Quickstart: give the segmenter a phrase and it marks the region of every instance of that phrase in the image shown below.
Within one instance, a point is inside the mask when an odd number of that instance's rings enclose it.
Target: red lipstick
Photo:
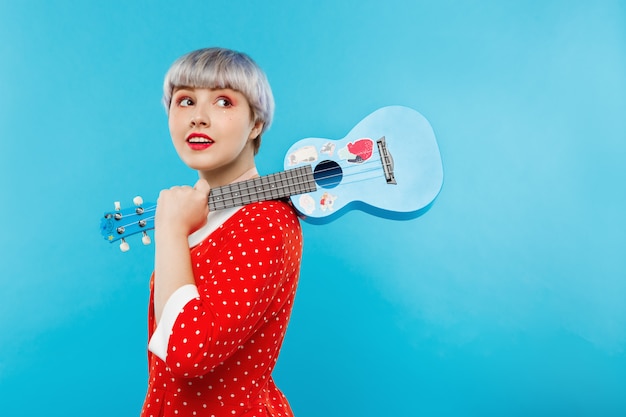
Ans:
[[[209,148],[214,142],[209,136],[204,134],[195,132],[190,134],[187,138],[186,141],[189,147],[193,150],[200,151]]]

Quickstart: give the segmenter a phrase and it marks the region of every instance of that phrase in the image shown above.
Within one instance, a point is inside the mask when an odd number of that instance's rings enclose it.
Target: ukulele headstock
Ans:
[[[105,213],[101,219],[100,230],[104,239],[112,243],[117,241],[121,241],[120,248],[124,253],[129,250],[130,246],[126,240],[127,237],[137,234],[142,234],[142,244],[148,245],[152,242],[147,232],[154,229],[154,217],[156,205],[151,203],[144,204],[143,200],[140,196],[133,198],[134,207],[122,209],[119,201],[114,203],[114,211]]]

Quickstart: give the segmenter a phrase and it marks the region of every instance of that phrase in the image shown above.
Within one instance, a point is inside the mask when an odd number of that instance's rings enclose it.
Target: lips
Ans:
[[[214,142],[209,136],[204,134],[198,133],[192,133],[187,137],[186,141],[189,147],[193,150],[203,150],[209,148]]]

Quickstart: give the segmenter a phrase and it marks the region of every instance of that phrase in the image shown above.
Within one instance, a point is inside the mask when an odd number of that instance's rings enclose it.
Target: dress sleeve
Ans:
[[[297,277],[302,246],[300,229],[296,219],[286,208],[277,209],[270,205],[258,204],[233,217],[198,246],[192,248],[192,259],[196,284],[180,287],[167,302],[161,320],[150,341],[149,348],[166,363],[174,375],[184,377],[195,377],[205,374],[220,364],[245,344],[260,326],[272,319],[283,307],[287,300],[293,298]]]
[[[162,360],[166,362],[167,358],[167,348],[171,331],[180,312],[183,312],[185,307],[191,300],[199,298],[198,287],[195,285],[188,284],[177,289],[170,297],[164,306],[161,318],[149,342],[148,349]]]

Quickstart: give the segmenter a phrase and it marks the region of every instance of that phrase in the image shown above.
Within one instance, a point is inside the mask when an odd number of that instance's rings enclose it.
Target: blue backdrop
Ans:
[[[196,177],[178,159],[169,141],[166,118],[160,103],[162,77],[173,59],[198,47],[220,45],[248,52],[266,70],[277,98],[275,124],[265,136],[258,162],[263,174],[281,170],[284,153],[293,142],[309,136],[341,139],[361,118],[380,107],[397,103],[417,109],[433,124],[444,162],[445,186],[431,211],[410,222],[390,222],[355,211],[326,226],[304,225],[306,251],[295,310],[275,376],[298,416],[626,416],[626,7],[623,1],[429,1],[383,0],[236,2],[189,1],[125,1],[89,2],[30,0],[0,3],[0,148],[3,232],[0,237],[0,416],[132,416],[139,412],[146,386],[146,309],[153,252],[137,243],[126,255],[99,238],[99,217],[117,199],[128,205],[137,193],[152,201],[165,186],[194,183]]]

